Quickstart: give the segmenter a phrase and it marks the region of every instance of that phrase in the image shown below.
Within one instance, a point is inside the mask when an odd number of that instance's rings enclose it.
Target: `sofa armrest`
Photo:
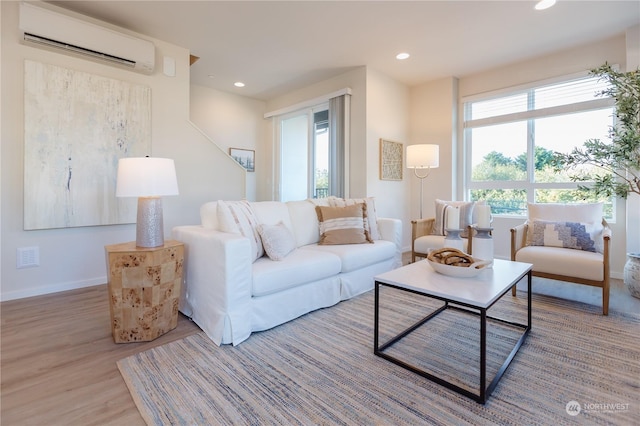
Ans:
[[[526,238],[528,227],[529,226],[525,223],[522,224],[510,229],[511,237],[511,260],[515,262],[515,256],[517,251],[526,246]]]
[[[252,265],[251,246],[248,239],[239,234],[233,234],[199,226],[177,226],[172,231],[172,237],[185,244],[184,279],[179,310],[186,315],[191,317],[216,344],[229,343],[237,344],[249,337],[251,330],[251,312],[250,305],[251,299]]]
[[[382,239],[394,243],[396,247],[396,267],[400,267],[402,264],[402,221],[394,218],[378,218],[377,224]]]

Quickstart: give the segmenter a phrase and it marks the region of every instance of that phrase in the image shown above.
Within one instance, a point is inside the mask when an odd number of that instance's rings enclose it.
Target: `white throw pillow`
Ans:
[[[454,207],[458,207],[460,211],[460,220],[459,227],[462,231],[459,235],[464,238],[468,238],[468,226],[472,224],[475,202],[451,201],[447,201],[436,199],[435,202],[435,208],[436,212],[435,217],[435,222],[432,233],[434,235],[438,235],[443,236],[447,234],[445,230],[447,226],[449,206]]]
[[[249,203],[245,200],[239,201],[225,201],[219,200],[217,204],[217,208],[219,227],[221,231],[231,233],[240,234],[249,239],[251,246],[253,257],[252,261],[256,260],[264,255],[264,249],[257,229],[258,221]]]
[[[260,234],[265,251],[269,258],[276,261],[279,261],[283,259],[295,249],[296,242],[292,233],[282,221],[277,224],[273,225],[260,224],[257,228],[259,234]]]

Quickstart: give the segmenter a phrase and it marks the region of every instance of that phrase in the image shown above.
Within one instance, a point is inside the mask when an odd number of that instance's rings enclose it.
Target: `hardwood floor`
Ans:
[[[0,422],[1,426],[28,425],[145,425],[116,366],[117,361],[132,354],[199,332],[197,326],[181,315],[177,328],[151,342],[118,344],[114,343],[111,334],[106,284],[95,287],[0,303],[1,329],[0,361],[1,365]],[[596,304],[601,304],[600,289],[566,283],[534,281],[534,291]],[[620,280],[612,280],[610,312],[621,311],[640,312],[640,299],[633,298]]]
[[[1,367],[0,422],[3,426],[22,425],[145,425],[116,366],[116,361],[130,355],[198,332],[199,328],[184,316],[180,316],[177,328],[151,342],[116,344],[112,339],[106,285],[1,303],[1,342],[0,359]]]

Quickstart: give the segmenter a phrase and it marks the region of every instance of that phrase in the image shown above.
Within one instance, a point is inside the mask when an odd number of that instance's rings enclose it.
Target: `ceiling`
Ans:
[[[288,92],[365,65],[410,86],[448,76],[460,77],[621,34],[628,28],[640,24],[640,1],[559,1],[553,8],[542,11],[534,10],[534,1],[522,0],[500,1],[151,1],[91,1],[54,1],[50,3],[186,48],[200,58],[191,68],[191,83],[262,100],[268,100]],[[394,56],[401,52],[411,53],[410,59],[399,61]],[[245,88],[233,87],[235,81],[245,82]]]

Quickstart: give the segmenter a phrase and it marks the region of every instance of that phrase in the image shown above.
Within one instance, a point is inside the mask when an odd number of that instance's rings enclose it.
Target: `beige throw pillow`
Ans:
[[[320,239],[318,244],[322,245],[355,244],[368,243],[373,242],[367,232],[364,226],[364,220],[366,216],[366,204],[359,203],[354,205],[342,207],[334,207],[316,206],[316,212],[318,217],[320,229]]]
[[[377,216],[374,197],[358,198],[345,199],[336,197],[328,197],[329,205],[335,207],[342,207],[362,203],[366,205],[366,214],[364,226],[369,233],[371,240],[377,240],[382,239],[378,229],[377,220]]]

